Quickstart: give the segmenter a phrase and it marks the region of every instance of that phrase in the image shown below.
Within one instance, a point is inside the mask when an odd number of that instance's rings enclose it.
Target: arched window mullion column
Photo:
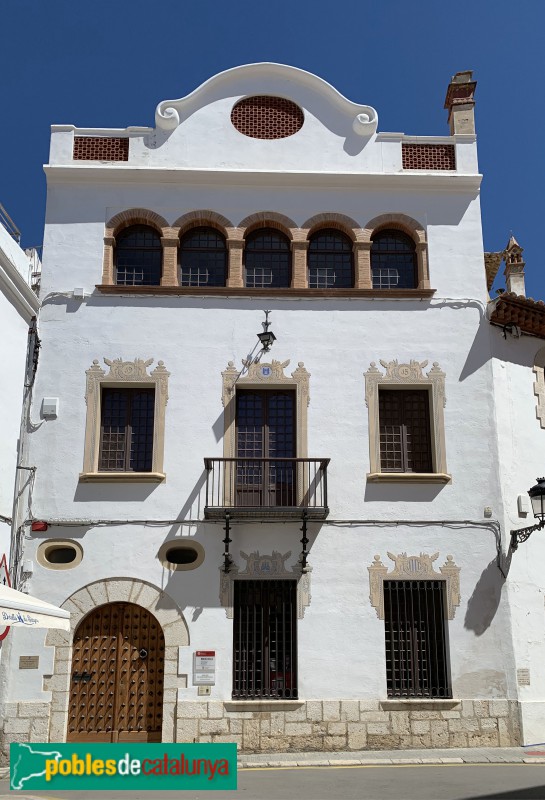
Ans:
[[[244,239],[230,237],[226,240],[226,244],[228,252],[228,272],[226,286],[233,288],[241,288],[244,286],[243,271],[243,254],[245,242]]]
[[[162,267],[161,286],[178,286],[178,257],[179,237],[173,229],[172,231],[164,231],[164,235],[160,238],[163,249],[162,260]]]
[[[299,289],[308,289],[308,271],[307,266],[309,241],[305,240],[291,240],[292,260],[292,276],[291,287]]]
[[[103,269],[102,278],[102,284],[110,286],[115,284],[114,252],[115,240],[115,236],[104,236],[104,243]]]
[[[357,241],[353,243],[353,248],[355,288],[360,289],[372,289],[371,268],[371,242]]]

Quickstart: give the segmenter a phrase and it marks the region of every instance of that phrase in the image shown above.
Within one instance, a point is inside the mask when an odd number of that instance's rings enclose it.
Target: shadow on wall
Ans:
[[[388,503],[397,502],[407,502],[428,503],[433,501],[445,487],[447,484],[412,485],[391,483],[385,484],[366,482],[364,500],[366,502],[384,502]]]
[[[490,626],[494,618],[500,602],[504,579],[499,571],[496,557],[485,568],[476,584],[468,603],[464,624],[465,628],[474,632],[476,636],[481,636]]]

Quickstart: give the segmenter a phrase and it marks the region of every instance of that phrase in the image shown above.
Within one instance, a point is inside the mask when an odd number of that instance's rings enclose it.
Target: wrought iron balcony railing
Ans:
[[[308,519],[325,519],[329,511],[327,503],[327,467],[330,459],[276,458],[204,458],[207,472],[205,518],[221,518],[228,512],[232,518],[287,518],[300,519],[305,511]]]

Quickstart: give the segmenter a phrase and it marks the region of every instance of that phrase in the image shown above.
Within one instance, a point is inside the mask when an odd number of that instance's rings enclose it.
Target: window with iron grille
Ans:
[[[297,698],[296,592],[297,585],[295,580],[235,580],[234,585],[234,642],[233,665],[233,698],[269,698],[274,699]]]
[[[247,236],[244,253],[245,267],[245,286],[252,288],[288,288],[291,284],[291,260],[290,243],[287,237],[275,229],[260,229]]]
[[[374,289],[399,289],[416,288],[418,284],[416,251],[415,242],[408,236],[399,230],[383,230],[372,236],[371,255],[371,265],[372,285]]]
[[[180,250],[180,286],[225,286],[227,257],[224,237],[213,228],[199,227],[191,229],[182,239]]]
[[[103,388],[101,398],[101,430],[99,454],[99,471],[114,472],[148,472],[152,470],[154,420],[155,390],[150,388]]]
[[[117,285],[128,285],[132,286],[143,285],[160,285],[162,266],[162,249],[160,236],[153,228],[143,225],[134,225],[123,230],[116,236],[115,253],[116,281]]]
[[[387,390],[379,388],[379,425],[380,447],[380,472],[421,473],[433,473],[430,424],[429,397],[427,390],[413,390],[409,389]]]
[[[445,580],[384,580],[384,606],[387,690],[388,697],[408,697],[451,698],[452,694],[449,677],[447,627],[445,609],[444,590]]]
[[[349,288],[354,286],[352,246],[350,239],[339,231],[333,229],[319,230],[311,237],[308,252],[309,288]]]

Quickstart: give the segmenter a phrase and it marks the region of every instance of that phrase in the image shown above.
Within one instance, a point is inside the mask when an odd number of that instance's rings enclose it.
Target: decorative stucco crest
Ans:
[[[291,550],[284,554],[274,550],[271,555],[260,555],[259,551],[247,554],[240,550],[240,555],[246,562],[246,567],[242,570],[233,562],[227,575],[220,567],[220,603],[226,610],[226,615],[228,619],[233,619],[233,610],[234,580],[255,579],[295,579],[297,583],[297,615],[299,619],[303,618],[305,608],[309,606],[311,598],[310,583],[311,567],[307,566],[306,571],[301,574],[301,565],[298,561],[289,571],[284,564],[291,557]]]
[[[255,362],[251,360],[242,359],[243,369],[239,372],[234,365],[234,361],[229,361],[227,369],[222,372],[223,382],[223,391],[222,402],[225,407],[234,394],[235,385],[254,384],[260,385],[271,384],[275,385],[284,383],[291,384],[295,383],[300,386],[307,400],[307,406],[309,401],[308,387],[310,375],[304,366],[304,362],[299,362],[297,368],[290,377],[285,375],[284,370],[291,364],[289,359],[282,362],[274,359],[269,363]]]
[[[381,359],[380,363],[386,371],[385,375],[377,368],[375,362],[371,362],[370,367],[364,375],[366,380],[366,404],[369,408],[369,401],[371,394],[375,391],[378,384],[392,383],[396,384],[405,383],[409,384],[423,382],[432,384],[435,394],[441,398],[443,407],[446,403],[444,384],[445,374],[440,368],[438,362],[433,362],[433,366],[426,375],[423,371],[428,364],[427,360],[420,362],[411,358],[410,363],[399,363],[397,359],[387,362]]]
[[[418,556],[408,556],[406,552],[397,555],[387,552],[388,557],[394,562],[394,569],[388,573],[388,568],[383,564],[379,555],[375,555],[373,564],[368,567],[370,586],[370,603],[376,609],[378,619],[384,619],[384,580],[435,580],[439,579],[446,581],[447,619],[454,619],[455,609],[460,605],[460,581],[459,577],[460,569],[454,562],[452,555],[447,555],[445,564],[439,568],[439,573],[434,568],[434,563],[439,556],[438,551],[432,555],[422,553]]]
[[[239,66],[219,73],[208,80],[191,93],[182,98],[162,101],[156,108],[155,117],[157,128],[170,131],[176,129],[182,121],[208,102],[216,101],[221,96],[235,98],[247,96],[248,83],[258,82],[261,94],[284,96],[297,103],[302,89],[305,94],[309,91],[325,98],[342,114],[346,115],[351,123],[352,130],[358,135],[368,137],[376,132],[378,124],[378,114],[372,107],[351,102],[336,90],[333,86],[314,74],[288,65],[264,62]]]
[[[165,405],[168,399],[168,378],[170,374],[166,369],[163,361],[159,361],[155,369],[149,375],[147,369],[154,362],[153,358],[146,360],[137,358],[132,361],[125,361],[121,358],[110,360],[104,357],[104,363],[110,368],[108,373],[99,366],[98,360],[94,359],[91,368],[86,371],[87,379],[86,403],[89,395],[93,394],[101,382],[120,382],[151,383],[157,384],[163,396]]]

